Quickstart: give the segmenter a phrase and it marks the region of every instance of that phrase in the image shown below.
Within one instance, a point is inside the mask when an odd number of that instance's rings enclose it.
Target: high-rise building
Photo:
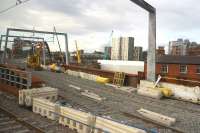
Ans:
[[[133,56],[134,42],[134,38],[132,37],[122,37],[118,38],[113,38],[112,43],[111,61],[112,60],[133,60]]]
[[[194,42],[191,43],[187,38],[186,40],[180,39],[176,40],[178,41],[173,41],[169,42],[169,54],[172,55],[182,56],[187,55],[187,49],[191,47],[195,47],[193,46],[198,45]]]
[[[156,54],[157,56],[161,56],[165,55],[165,50],[163,46],[159,46],[157,50],[156,49]]]
[[[103,58],[107,59],[111,59],[111,51],[112,47],[108,46],[107,45],[104,49],[104,56],[107,56]]]
[[[133,56],[133,60],[136,61],[142,61],[143,59],[142,55],[143,57],[143,48],[141,47],[134,47]]]
[[[169,42],[169,54],[172,55],[186,55],[186,50],[187,46],[183,39],[178,39],[177,41],[173,41]]]
[[[191,47],[187,49],[187,55],[190,56],[200,56],[200,45],[196,45],[196,46]]]

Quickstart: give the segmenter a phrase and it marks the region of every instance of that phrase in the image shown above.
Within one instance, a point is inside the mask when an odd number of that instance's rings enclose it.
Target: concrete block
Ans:
[[[122,124],[118,122],[116,122],[112,120],[100,117],[96,117],[96,120],[95,127],[103,130],[104,131],[111,133],[146,133],[146,131],[144,131],[144,130],[129,126]],[[95,129],[95,133],[98,133],[98,129]]]
[[[156,122],[161,123],[164,125],[168,126],[172,126],[176,121],[176,119],[174,118],[169,117],[161,114],[157,113],[144,109],[141,109],[136,111],[145,117],[151,120]]]
[[[163,96],[161,90],[149,88],[141,88],[137,90],[137,93],[140,95],[153,98],[158,99],[159,99]]]
[[[103,98],[96,94],[88,91],[88,90],[83,91],[85,92],[81,92],[81,95],[91,98],[95,100],[100,101],[105,100],[105,98]]]

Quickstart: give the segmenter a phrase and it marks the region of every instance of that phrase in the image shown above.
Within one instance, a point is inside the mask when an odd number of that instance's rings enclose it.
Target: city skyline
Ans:
[[[115,2],[102,1],[98,0],[90,2],[86,0],[73,0],[69,2],[62,0],[58,2],[52,1],[51,2],[35,0],[32,0],[26,3],[8,11],[0,15],[1,23],[0,21],[1,34],[5,34],[5,30],[7,27],[11,27],[33,29],[34,26],[36,30],[47,30],[52,31],[55,24],[57,31],[69,33],[69,50],[75,50],[74,40],[78,40],[80,49],[85,49],[86,51],[103,50],[104,46],[108,43],[110,33],[113,29],[114,31],[113,37],[126,36],[131,36],[135,38],[135,46],[142,46],[146,51],[148,40],[148,20],[147,13],[129,1],[129,0],[121,2],[120,0],[115,0]],[[198,27],[199,15],[193,12],[198,12],[198,4],[194,4],[195,0],[176,1],[171,3],[166,0],[160,1],[146,0],[157,9],[157,46],[161,45],[168,46],[168,41],[175,40],[178,38],[187,38],[193,41],[200,42],[198,35],[200,31]],[[15,3],[15,0],[2,1],[0,8],[1,10]],[[61,45],[62,49],[64,49],[64,45]]]

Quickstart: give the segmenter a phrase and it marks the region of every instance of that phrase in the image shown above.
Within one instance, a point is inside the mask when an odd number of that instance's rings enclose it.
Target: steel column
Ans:
[[[0,50],[1,52],[1,47],[3,39],[3,36],[1,34],[0,43]]]
[[[147,64],[147,80],[155,82],[156,78],[156,9],[152,6],[143,0],[129,0],[131,1],[139,6],[149,12],[149,26],[148,41],[149,45],[148,43],[148,47]]]
[[[6,32],[6,36],[5,47],[3,57],[3,62],[5,63],[6,60],[7,50],[8,39],[9,33],[10,30],[8,28]]]
[[[147,80],[155,82],[156,78],[156,13],[149,13],[149,44],[148,48],[147,63]]]
[[[68,37],[66,33],[65,36],[65,51],[66,61],[66,65],[69,65],[69,57],[68,44]]]

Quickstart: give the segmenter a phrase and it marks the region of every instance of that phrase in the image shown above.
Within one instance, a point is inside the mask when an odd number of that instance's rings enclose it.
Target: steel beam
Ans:
[[[15,31],[22,32],[26,32],[33,33],[34,32],[35,33],[48,34],[56,34],[54,33],[56,32],[52,32],[44,31],[32,30],[20,29],[12,28],[8,28],[9,31]],[[65,33],[56,33],[58,36],[59,35],[65,35]]]
[[[34,39],[43,39],[45,38],[37,37],[32,37],[20,36],[10,35],[7,37],[17,38],[21,38]],[[1,35],[1,39],[2,38],[6,37],[6,35]]]
[[[148,43],[148,47],[147,64],[147,80],[155,82],[156,78],[156,9],[152,6],[143,0],[129,0],[131,1],[139,6],[149,12],[149,26],[148,41],[149,45]]]
[[[152,6],[143,0],[129,0],[131,1],[139,6],[144,9],[151,13],[155,13],[156,9]]]

